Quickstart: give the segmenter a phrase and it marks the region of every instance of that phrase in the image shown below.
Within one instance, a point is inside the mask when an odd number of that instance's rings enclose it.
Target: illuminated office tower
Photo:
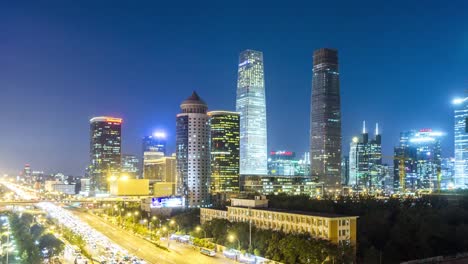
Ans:
[[[240,53],[239,59],[236,106],[236,111],[240,113],[240,174],[259,175],[267,175],[267,136],[266,113],[265,88],[264,83],[264,73],[263,56],[262,52],[251,50],[246,50]]]
[[[375,191],[381,189],[384,176],[384,172],[382,164],[381,137],[378,130],[378,124],[376,125],[375,138],[370,140],[364,121],[363,131],[360,138],[354,137],[350,145],[349,162],[349,176],[348,185],[349,185],[358,190],[371,191]]]
[[[209,189],[210,191],[210,131],[208,122],[207,105],[194,91],[193,94],[180,105],[181,109],[181,113],[177,114],[176,121],[176,151],[177,173],[177,193],[184,196],[186,200],[185,203],[188,207],[207,207],[211,206]]]
[[[394,176],[396,184],[395,185],[399,191],[415,191],[423,189],[429,189],[434,190],[440,188],[441,174],[441,147],[440,140],[444,133],[432,131],[432,129],[422,129],[418,131],[411,130],[400,134],[400,146],[395,149],[395,159],[394,168],[395,172]]]
[[[325,186],[331,188],[339,188],[341,184],[341,121],[340,98],[340,88],[338,64],[338,51],[333,49],[324,48],[315,50],[313,58],[313,76],[312,81],[310,142],[311,146],[311,174],[314,180],[324,183]]]
[[[158,131],[149,136],[145,136],[142,141],[143,160],[142,165],[142,178],[148,179],[152,179],[156,177],[156,171],[154,165],[157,159],[161,159],[166,156],[167,135],[163,132]]]
[[[239,127],[240,119],[239,113],[226,111],[213,111],[208,112],[211,137],[211,193],[230,193],[239,192],[239,165],[240,131]]]
[[[164,156],[165,154],[166,156],[166,151],[167,139],[166,134],[163,132],[156,132],[152,134],[154,135],[149,136],[145,136],[142,141],[142,145],[143,153],[148,151],[155,152],[162,152]]]
[[[467,188],[468,186],[468,125],[467,121],[468,117],[468,97],[461,99],[455,99],[453,103],[455,107],[454,115],[455,119],[454,130],[455,141],[454,139],[455,161],[455,173],[453,178],[454,188]]]
[[[122,119],[113,117],[101,116],[103,117],[95,117],[90,120],[91,125],[90,126],[90,158],[91,162],[89,170],[90,170],[91,182],[91,192],[96,194],[108,192],[108,178],[112,176],[119,176],[121,171],[121,129]]]
[[[130,177],[131,178],[136,178],[138,177],[139,169],[139,161],[136,155],[133,155],[125,154],[123,155],[122,156],[122,163],[121,161],[122,170],[121,168],[122,173]]]

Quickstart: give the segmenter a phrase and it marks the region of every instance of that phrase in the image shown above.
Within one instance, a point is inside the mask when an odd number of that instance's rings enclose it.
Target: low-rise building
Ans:
[[[149,196],[149,180],[145,179],[131,179],[125,178],[123,179],[118,179],[110,182],[110,191],[111,195],[116,196]]]
[[[257,202],[260,207],[246,207],[246,201],[238,201],[246,199],[232,199],[232,205],[238,206],[228,206],[227,210],[223,210],[208,208],[200,208],[200,220],[202,224],[213,219],[225,219],[231,222],[249,222],[254,226],[261,229],[277,230],[287,233],[303,233],[308,234],[312,237],[328,240],[335,244],[342,243],[349,243],[356,246],[357,222],[358,216],[348,216],[331,214],[307,212],[282,210],[269,208],[265,207],[265,203]],[[254,200],[262,201],[266,199],[262,198]]]

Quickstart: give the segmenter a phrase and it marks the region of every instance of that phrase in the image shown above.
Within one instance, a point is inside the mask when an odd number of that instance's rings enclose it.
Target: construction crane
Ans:
[[[390,159],[399,161],[398,167],[399,173],[399,184],[401,191],[405,192],[406,190],[406,170],[405,161],[413,161],[413,159],[406,156],[390,156],[382,155],[382,158]]]

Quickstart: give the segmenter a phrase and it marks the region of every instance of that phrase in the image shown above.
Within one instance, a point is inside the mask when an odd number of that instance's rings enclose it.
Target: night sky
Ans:
[[[347,152],[351,137],[360,133],[363,119],[372,127],[378,121],[382,130],[384,154],[391,155],[393,147],[398,143],[399,132],[408,129],[431,128],[444,131],[443,150],[445,156],[453,156],[453,111],[450,100],[463,94],[468,85],[468,1],[288,1],[290,5],[248,1],[121,1],[0,1],[0,172],[16,173],[28,162],[34,170],[82,175],[89,159],[89,118],[101,115],[115,115],[123,118],[123,153],[140,154],[142,137],[156,129],[166,130],[169,135],[169,149],[173,152],[175,143],[175,116],[179,110],[179,104],[195,89],[212,110],[235,110],[238,54],[245,48],[264,51],[266,93],[267,99],[268,148],[303,152],[309,150],[309,120],[313,50],[322,47],[333,47],[339,50],[342,102],[343,145]]]

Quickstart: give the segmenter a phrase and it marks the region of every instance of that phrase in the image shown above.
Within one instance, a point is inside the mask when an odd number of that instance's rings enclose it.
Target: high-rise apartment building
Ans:
[[[180,105],[181,109],[181,113],[177,114],[176,121],[176,149],[177,171],[177,193],[184,196],[186,200],[185,203],[188,207],[207,207],[211,205],[210,198],[210,172],[211,168],[210,163],[211,158],[210,153],[210,131],[208,121],[209,117],[207,114],[207,105],[195,92]]]
[[[341,121],[340,98],[340,88],[338,62],[338,51],[333,49],[323,48],[315,51],[313,58],[313,72],[312,85],[311,108],[311,124],[310,137],[311,149],[310,153],[311,161],[311,173],[313,178],[323,183],[327,188],[339,188],[341,184]]]
[[[454,142],[455,158],[455,173],[453,178],[454,188],[468,188],[468,121],[468,97],[461,99],[455,99],[453,103],[455,107],[454,116],[455,121],[454,128],[454,134],[455,138]]]
[[[126,175],[131,178],[137,178],[139,173],[139,160],[136,155],[124,154],[122,156],[122,160],[121,164],[122,168],[121,170],[123,175]]]
[[[99,193],[107,193],[109,189],[108,186],[108,178],[113,176],[120,177],[121,169],[121,131],[122,119],[113,117],[103,116],[99,117],[95,117],[90,120],[90,157],[91,163],[89,168],[91,179],[91,192],[98,194]]]
[[[253,50],[246,50],[241,53],[239,58],[237,90],[236,111],[240,113],[240,173],[254,175],[267,175],[267,136],[266,113],[265,87],[264,82],[264,71],[263,56],[262,52]]]
[[[234,193],[239,192],[239,173],[240,159],[239,155],[240,149],[240,114],[236,112],[224,111],[213,111],[208,112],[210,129],[211,149],[211,193]]]

